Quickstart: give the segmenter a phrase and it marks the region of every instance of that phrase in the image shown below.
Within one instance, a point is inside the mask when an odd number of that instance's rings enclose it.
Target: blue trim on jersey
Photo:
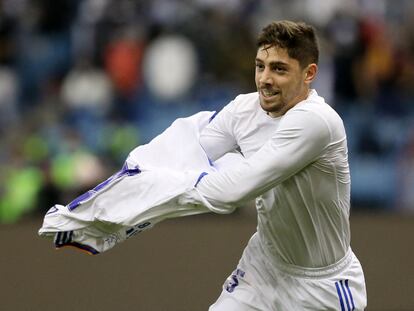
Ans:
[[[347,278],[345,281],[345,285],[351,301],[352,306],[352,310],[355,310],[355,306],[353,298],[349,285],[349,281]]]
[[[340,280],[340,283],[344,297],[345,297],[345,301],[347,306],[347,310],[350,311],[351,311],[351,309],[349,303],[348,296],[345,289],[343,282],[343,280]]]
[[[71,211],[72,211],[92,197],[97,193],[115,181],[125,176],[133,176],[142,172],[138,167],[132,168],[128,168],[128,165],[125,163],[120,171],[119,171],[110,177],[93,188],[93,189],[89,190],[76,198],[66,206]]]
[[[101,254],[97,250],[90,246],[86,245],[76,242],[70,242],[72,243],[67,243],[63,245],[56,246],[56,248],[61,248],[67,246],[72,246],[81,250],[85,251],[90,254],[92,255],[96,255]]]
[[[336,288],[340,303],[341,307],[341,311],[345,311],[345,309],[342,296],[340,288],[338,282],[335,282],[335,284]]]
[[[214,163],[213,162],[210,158],[209,156],[208,158],[208,156],[202,145],[200,143],[200,145],[204,152],[208,160],[210,166],[213,167],[214,167]]]
[[[59,210],[56,206],[55,204],[54,206],[50,208],[46,214],[47,215],[53,214],[54,213],[58,211]]]
[[[218,113],[218,111],[215,111],[213,115],[210,117],[208,122],[210,123],[216,116]]]
[[[72,241],[73,231],[62,231],[57,233],[55,237],[55,247],[57,248],[61,248],[67,246],[72,246],[87,252],[90,254],[95,255],[99,254],[99,252],[95,249],[93,247],[76,242]]]
[[[195,187],[197,187],[198,184],[204,176],[208,175],[208,173],[206,172],[202,172],[198,178],[194,186]]]

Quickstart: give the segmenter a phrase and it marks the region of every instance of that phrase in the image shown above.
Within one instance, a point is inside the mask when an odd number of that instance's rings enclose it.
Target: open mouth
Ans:
[[[266,89],[261,89],[261,91],[260,91],[263,97],[268,98],[270,98],[279,94],[280,92],[278,91]]]

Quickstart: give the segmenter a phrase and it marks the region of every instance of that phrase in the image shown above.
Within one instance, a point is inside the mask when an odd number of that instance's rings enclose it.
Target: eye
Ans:
[[[276,66],[272,68],[273,70],[274,71],[278,73],[284,73],[288,70],[284,67],[282,66]]]
[[[260,63],[256,63],[255,66],[257,70],[263,70],[264,68],[264,64]]]

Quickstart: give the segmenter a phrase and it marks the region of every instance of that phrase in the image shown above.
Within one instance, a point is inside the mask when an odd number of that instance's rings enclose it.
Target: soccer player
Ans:
[[[314,29],[310,25],[288,21],[277,21],[266,26],[258,36],[255,64],[255,78],[257,92],[241,95],[224,107],[201,133],[200,142],[210,159],[214,161],[229,152],[239,151],[245,157],[240,163],[218,172],[204,174],[194,189],[186,194],[188,201],[199,201],[200,195],[212,205],[226,207],[255,198],[258,217],[257,232],[250,238],[237,267],[224,284],[222,292],[217,301],[210,307],[210,311],[279,310],[363,310],[366,306],[366,292],[364,276],[360,263],[350,248],[350,175],[347,156],[347,141],[343,123],[339,115],[310,87],[318,72],[318,45]]]

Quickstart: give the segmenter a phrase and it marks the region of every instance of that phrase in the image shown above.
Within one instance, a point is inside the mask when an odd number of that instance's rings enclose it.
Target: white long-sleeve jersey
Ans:
[[[231,168],[205,175],[197,185],[195,191],[215,206],[232,206],[236,203],[256,198],[258,217],[257,233],[253,237],[269,259],[300,267],[317,268],[332,265],[344,257],[349,248],[350,242],[349,214],[350,204],[350,175],[348,163],[346,134],[341,117],[312,89],[308,98],[291,108],[283,117],[271,118],[260,106],[258,94],[254,93],[239,96],[222,110],[203,131],[200,138],[201,145],[212,160],[216,160],[226,153],[238,149],[243,153],[245,159]]]

